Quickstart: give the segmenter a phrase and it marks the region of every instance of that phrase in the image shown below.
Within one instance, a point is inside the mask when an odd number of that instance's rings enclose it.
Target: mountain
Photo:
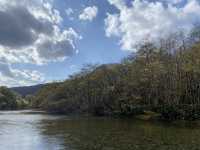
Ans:
[[[42,84],[38,84],[40,85],[31,86],[17,87],[15,87],[11,88],[11,90],[23,96],[32,95],[33,95],[38,91],[45,85]]]

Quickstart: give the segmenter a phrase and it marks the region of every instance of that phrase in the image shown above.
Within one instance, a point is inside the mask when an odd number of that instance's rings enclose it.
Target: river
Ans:
[[[182,123],[176,124],[168,123],[140,121],[133,119],[96,118],[90,117],[77,117],[75,116],[71,117],[54,115],[50,115],[38,112],[28,111],[7,111],[3,112],[0,112],[0,150],[196,150],[200,149],[200,127],[198,124],[188,123]]]

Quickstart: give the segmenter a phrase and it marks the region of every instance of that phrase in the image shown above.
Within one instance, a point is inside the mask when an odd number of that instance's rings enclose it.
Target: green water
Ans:
[[[103,118],[71,117],[50,115],[39,113],[31,113],[28,111],[16,111],[14,112],[0,112],[0,150],[196,150],[200,149],[200,127],[198,123],[188,123],[180,122],[176,124],[172,123],[150,122],[141,121],[133,119],[119,119]]]

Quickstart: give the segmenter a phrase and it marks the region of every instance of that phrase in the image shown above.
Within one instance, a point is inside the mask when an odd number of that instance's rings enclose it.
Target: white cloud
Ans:
[[[86,7],[83,11],[79,16],[79,19],[85,21],[91,21],[97,16],[98,12],[98,8],[95,6],[91,6],[93,7]]]
[[[61,16],[59,11],[53,7],[53,3],[52,0],[24,0],[20,1],[16,0],[0,0],[0,8],[1,6],[0,15],[0,80],[0,85],[6,85],[10,86],[15,85],[25,85],[37,83],[43,81],[43,75],[37,71],[31,70],[19,70],[12,67],[14,63],[15,64],[25,63],[39,65],[48,64],[46,63],[53,62],[62,61],[76,53],[77,51],[75,44],[77,40],[81,38],[76,31],[72,28],[67,28],[63,27],[63,19]]]
[[[72,15],[74,14],[74,10],[71,8],[67,8],[65,11],[66,14],[69,19],[70,20],[74,20],[74,17]]]
[[[0,53],[0,57],[5,57],[9,63],[10,57],[17,62],[28,63],[41,64],[56,61],[61,61],[70,56],[76,51],[75,45],[75,41],[81,37],[71,28],[67,29],[61,29],[60,25],[62,24],[62,18],[60,15],[58,10],[54,9],[52,5],[49,3],[38,0],[39,1],[29,1],[29,2],[29,6],[26,1],[23,3],[13,3],[16,1],[12,0],[11,3],[8,3],[0,1],[0,6],[4,7],[0,12],[0,33],[1,31],[0,40],[0,47],[1,51]],[[48,52],[51,57],[46,57]],[[10,62],[13,63],[13,61]]]
[[[105,26],[106,36],[109,37],[115,36],[120,38],[120,43],[121,47],[125,50],[136,51],[136,45],[146,38],[151,39],[149,40],[156,41],[159,37],[163,37],[173,32],[184,29],[184,30],[189,31],[193,26],[193,24],[200,20],[200,3],[196,0],[191,0],[187,2],[184,6],[178,7],[169,2],[167,6],[160,1],[151,2],[143,0],[138,0],[132,1],[131,6],[127,6],[123,0],[108,0],[110,4],[116,7],[119,11],[119,13],[111,14],[108,13],[107,17],[105,20]],[[176,0],[176,4],[182,1],[180,0]]]
[[[120,33],[118,29],[119,29],[120,25],[119,15],[117,14],[109,14],[108,12],[107,17],[105,21],[106,29],[106,35],[109,37],[113,35],[116,36],[120,36]]]
[[[13,87],[14,86],[27,86],[29,85],[41,83],[45,81],[44,79],[44,75],[41,73],[37,71],[33,70],[23,70],[13,69],[9,64],[2,62],[0,62],[0,85],[3,86]]]
[[[74,13],[73,9],[71,8],[67,8],[65,11],[67,15],[68,16],[69,16]]]

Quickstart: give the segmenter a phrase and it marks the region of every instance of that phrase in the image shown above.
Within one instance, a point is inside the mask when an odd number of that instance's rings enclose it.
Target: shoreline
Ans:
[[[124,115],[126,114],[113,113],[101,115],[97,115],[90,113],[80,113],[82,112],[74,113],[68,113],[52,111],[45,110],[39,109],[19,109],[15,110],[0,110],[0,116],[1,114],[10,113],[14,113],[16,112],[20,114],[44,114],[51,115],[66,116],[70,116],[91,117],[95,117],[102,118],[100,117],[109,118],[134,119],[145,121],[159,121],[163,122],[168,121],[168,122],[181,121],[191,122],[200,121],[200,119],[196,118],[196,119],[189,118],[189,119],[179,117],[175,118],[164,118],[164,116],[160,113],[153,111],[148,111],[144,110],[143,113],[138,114],[134,114]]]

